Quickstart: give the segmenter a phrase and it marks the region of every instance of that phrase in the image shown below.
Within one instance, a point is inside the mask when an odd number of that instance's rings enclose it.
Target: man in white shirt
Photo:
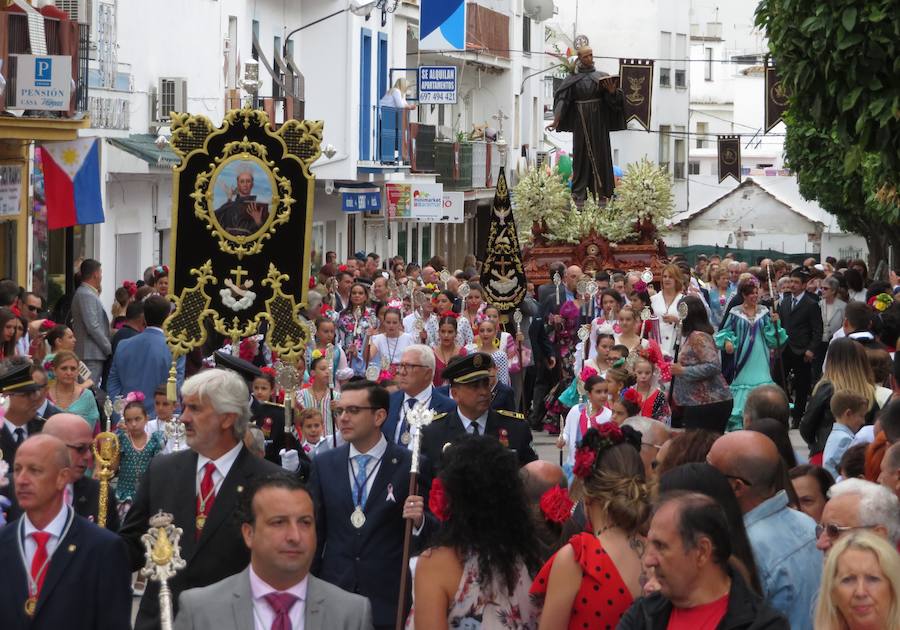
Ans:
[[[183,387],[183,412],[180,418],[185,428],[185,439],[190,449],[153,459],[142,479],[133,504],[120,531],[129,548],[133,570],[144,565],[144,547],[140,537],[147,531],[150,518],[160,510],[171,514],[184,533],[181,539],[182,556],[188,563],[169,583],[175,597],[184,589],[209,585],[246,568],[249,555],[241,537],[239,524],[233,515],[242,493],[255,479],[279,472],[280,468],[268,461],[254,456],[242,443],[250,418],[249,391],[242,377],[229,370],[214,369],[204,371],[186,380]],[[135,624],[136,629],[157,629],[159,625],[158,583],[149,582]]]
[[[77,630],[124,630],[130,627],[131,605],[130,579],[125,546],[118,536],[93,525],[65,504],[64,493],[71,478],[71,467],[66,444],[51,435],[37,435],[27,439],[19,446],[14,471],[16,497],[25,515],[0,530],[0,628],[62,628]]]
[[[283,628],[297,630],[336,628],[367,630],[372,628],[371,605],[365,597],[349,593],[311,575],[310,570],[317,543],[314,505],[310,494],[294,476],[285,474],[264,479],[248,491],[244,502],[242,532],[244,542],[250,550],[250,565],[243,572],[206,587],[182,592],[175,628],[187,630],[231,630]]]

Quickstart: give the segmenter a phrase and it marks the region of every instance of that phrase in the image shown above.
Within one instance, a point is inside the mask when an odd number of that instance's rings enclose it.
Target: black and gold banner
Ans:
[[[783,83],[778,73],[773,60],[767,54],[765,66],[765,129],[764,133],[768,133],[777,124],[782,121],[782,114],[787,109],[788,103],[788,96]]]
[[[736,135],[718,135],[718,164],[719,182],[721,183],[726,177],[731,176],[740,184],[741,178],[741,161],[740,136]]]
[[[650,59],[620,59],[619,73],[620,77],[620,87],[623,91],[624,101],[624,114],[626,123],[632,120],[636,120],[649,132],[650,128],[654,61]]]
[[[480,280],[486,301],[498,309],[502,315],[507,314],[517,308],[526,295],[526,279],[521,259],[521,252],[504,169],[501,166],[491,211],[490,225]]]

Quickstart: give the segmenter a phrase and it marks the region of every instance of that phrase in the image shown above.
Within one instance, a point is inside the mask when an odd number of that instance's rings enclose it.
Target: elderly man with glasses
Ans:
[[[900,543],[900,501],[888,488],[875,483],[855,478],[841,481],[830,488],[828,501],[823,510],[821,523],[816,526],[817,547],[826,554],[841,535],[857,529],[869,529],[886,539],[895,547]]]
[[[727,477],[738,501],[756,562],[765,601],[788,618],[792,629],[812,629],[812,612],[821,577],[821,556],[815,548],[815,521],[804,513],[790,508],[786,491],[779,486],[784,473],[777,448],[771,439],[760,433],[744,430],[726,434],[715,441],[706,459],[709,463]]]
[[[407,347],[402,353],[400,362],[397,366],[396,382],[400,390],[391,394],[388,416],[381,429],[388,441],[408,448],[411,442],[411,429],[406,419],[407,414],[416,404],[420,403],[435,411],[437,420],[456,409],[456,403],[449,397],[435,390],[432,383],[435,369],[435,357],[430,347],[422,344],[415,344]]]

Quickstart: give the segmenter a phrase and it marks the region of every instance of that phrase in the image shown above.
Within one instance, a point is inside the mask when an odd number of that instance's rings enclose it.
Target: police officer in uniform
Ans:
[[[443,373],[445,379],[449,380],[451,396],[457,404],[457,409],[434,421],[423,429],[421,447],[424,454],[439,468],[444,448],[466,434],[492,436],[516,453],[521,466],[535,460],[537,456],[532,447],[532,434],[523,414],[511,411],[491,409],[490,369],[494,366],[491,357],[484,353],[475,353],[462,357],[456,357],[450,361]]]

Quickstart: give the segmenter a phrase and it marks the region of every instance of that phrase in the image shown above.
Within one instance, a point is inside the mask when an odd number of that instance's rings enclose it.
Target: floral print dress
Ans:
[[[447,615],[449,628],[463,630],[537,630],[540,612],[529,595],[531,580],[527,568],[521,563],[518,572],[519,578],[514,591],[511,595],[496,583],[492,585],[484,585],[479,581],[478,558],[473,556],[466,560],[455,599],[451,603]],[[415,630],[414,615],[411,611],[406,624],[407,630]]]

